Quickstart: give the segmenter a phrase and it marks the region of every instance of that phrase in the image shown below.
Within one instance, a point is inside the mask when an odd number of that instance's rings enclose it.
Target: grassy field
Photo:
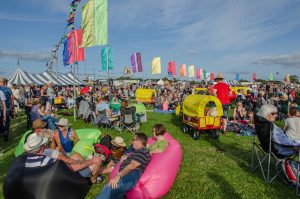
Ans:
[[[269,185],[265,184],[259,171],[253,173],[250,169],[252,144],[252,137],[242,137],[232,133],[228,133],[219,137],[219,139],[213,139],[205,134],[201,135],[199,140],[194,140],[188,135],[181,132],[181,120],[173,114],[161,114],[150,112],[148,114],[148,122],[141,125],[140,131],[145,133],[150,136],[152,127],[156,123],[163,123],[167,128],[168,132],[176,138],[181,144],[183,152],[183,158],[180,169],[177,175],[176,180],[169,192],[164,198],[174,199],[185,198],[189,199],[226,198],[230,199],[247,198],[274,198],[296,198],[294,189],[278,180]],[[14,150],[26,128],[26,124],[25,115],[21,115],[12,122],[12,130],[10,142],[6,143],[1,140],[0,145],[5,148],[5,153],[0,159],[0,193],[3,192],[2,187],[4,177],[9,166],[14,157]],[[94,198],[101,191],[103,184],[93,185],[86,198]],[[129,133],[122,133],[111,131],[111,136],[122,135],[128,144],[133,135]],[[75,129],[93,127],[81,121],[78,121],[72,124]],[[69,121],[72,121],[72,117],[69,117]],[[0,198],[3,198],[2,193]]]

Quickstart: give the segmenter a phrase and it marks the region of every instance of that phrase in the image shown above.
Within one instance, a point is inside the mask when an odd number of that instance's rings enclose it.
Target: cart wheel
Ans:
[[[194,130],[192,136],[194,140],[195,140],[199,139],[200,135],[200,132],[198,130]]]
[[[211,132],[212,134],[212,138],[217,139],[219,137],[220,133],[220,131],[218,130],[212,130]]]
[[[189,133],[189,129],[187,125],[183,125],[183,133],[188,134]]]

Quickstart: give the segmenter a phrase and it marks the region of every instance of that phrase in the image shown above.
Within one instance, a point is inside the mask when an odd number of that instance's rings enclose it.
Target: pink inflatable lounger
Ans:
[[[181,147],[178,141],[173,138],[170,134],[166,133],[165,132],[164,137],[169,141],[169,145],[163,153],[158,153],[152,154],[151,159],[146,169],[135,187],[126,194],[128,199],[152,199],[159,198],[163,196],[168,192],[175,180],[177,172],[181,163],[182,157],[182,152]],[[111,180],[115,176],[119,169],[120,164],[118,163],[114,169],[111,173],[109,179]],[[153,138],[148,138],[148,144],[154,143],[155,139]]]

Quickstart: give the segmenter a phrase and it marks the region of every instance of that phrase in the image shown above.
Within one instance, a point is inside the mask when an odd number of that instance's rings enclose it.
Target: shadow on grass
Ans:
[[[230,198],[239,199],[241,198],[238,193],[236,193],[234,189],[232,189],[231,185],[221,176],[211,172],[209,172],[208,175],[209,178],[214,181],[217,186],[218,186],[221,193],[220,194],[221,198]]]

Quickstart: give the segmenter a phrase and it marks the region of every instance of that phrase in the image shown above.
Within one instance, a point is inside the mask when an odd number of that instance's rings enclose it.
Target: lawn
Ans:
[[[233,133],[228,133],[219,137],[219,139],[213,139],[205,134],[201,135],[199,140],[194,140],[188,135],[181,132],[181,120],[173,114],[161,114],[153,112],[148,112],[148,122],[141,125],[140,131],[145,133],[150,136],[151,134],[151,127],[156,123],[163,123],[167,128],[168,132],[176,138],[181,144],[183,152],[183,159],[175,182],[168,193],[164,198],[176,199],[183,198],[193,199],[222,198],[234,199],[239,198],[296,198],[294,189],[278,180],[269,185],[265,184],[259,171],[253,173],[250,169],[252,144],[252,137],[246,137],[238,136]],[[0,191],[2,194],[2,186],[4,177],[7,170],[14,157],[14,150],[26,128],[26,119],[24,114],[20,114],[19,117],[13,120],[12,125],[11,138],[9,143],[6,143],[1,140],[0,145],[5,148],[5,153],[0,159],[0,182],[1,184]],[[102,188],[103,184],[99,185],[94,185],[89,192],[86,198],[95,198]],[[120,133],[116,131],[110,131],[111,136],[122,135],[128,144],[133,135],[129,133]],[[75,129],[93,127],[90,124],[86,124],[81,120],[76,122],[72,122]],[[72,121],[72,117],[69,117],[69,121]],[[1,193],[0,198],[4,198]]]

